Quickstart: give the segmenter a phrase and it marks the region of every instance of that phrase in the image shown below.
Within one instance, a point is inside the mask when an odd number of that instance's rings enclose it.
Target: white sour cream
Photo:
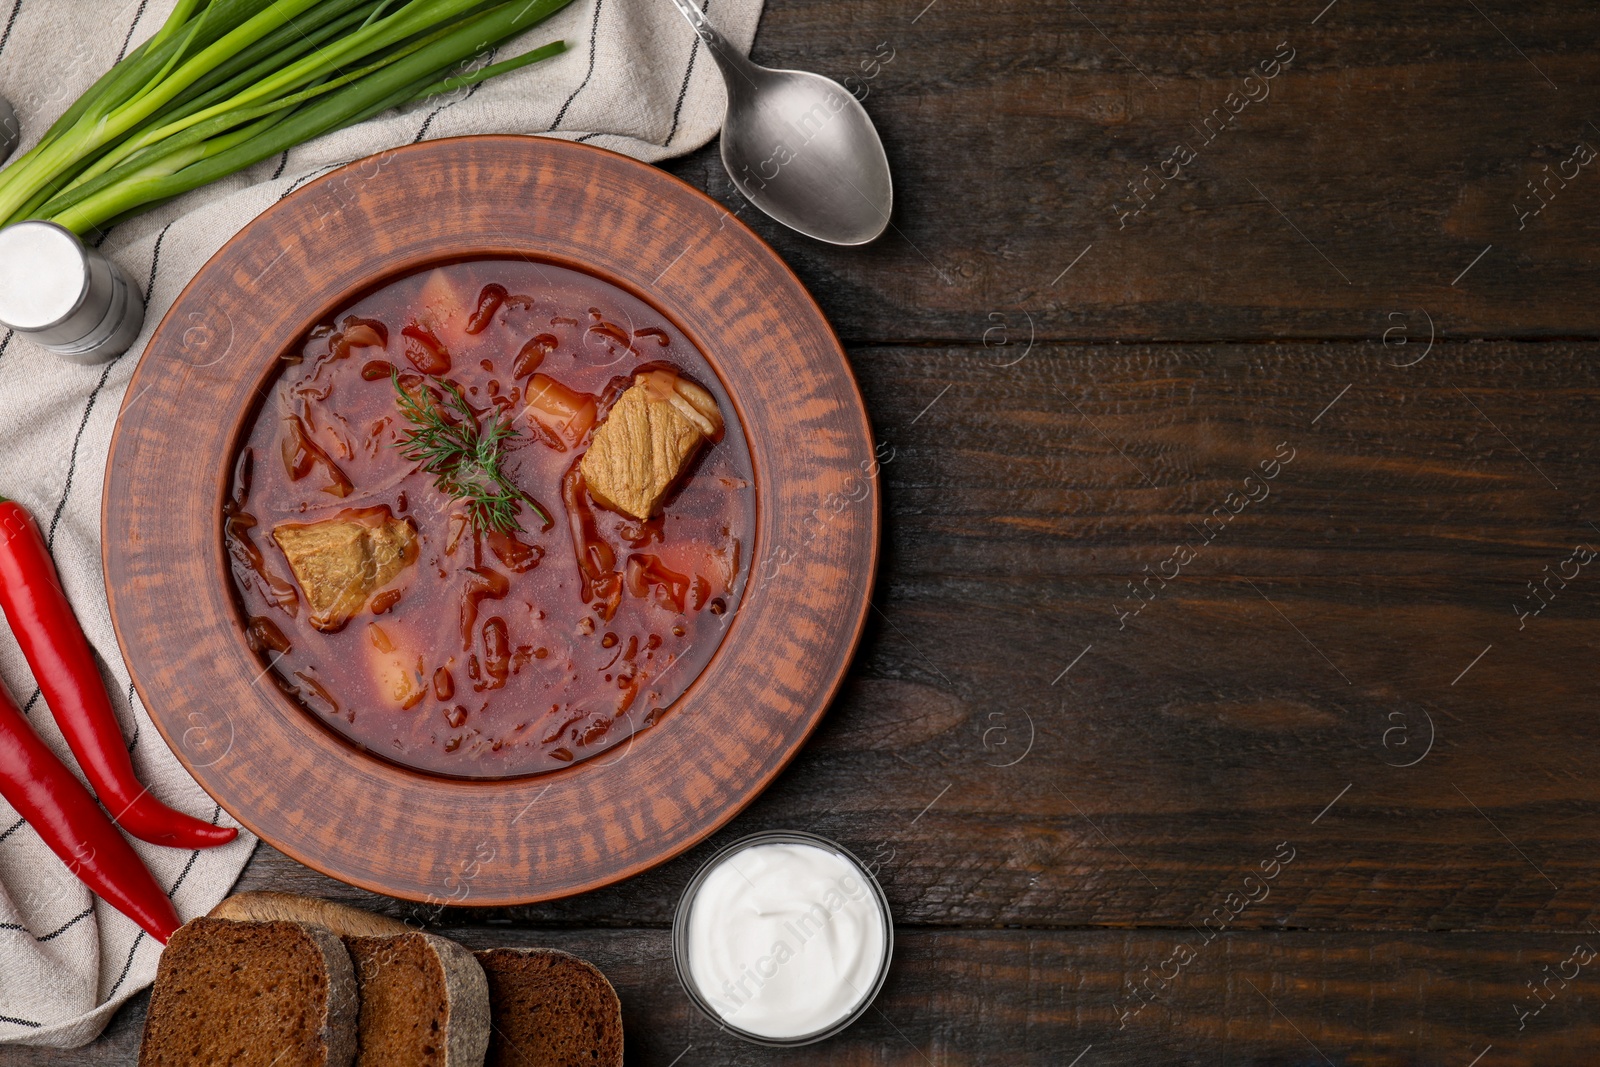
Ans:
[[[864,872],[850,858],[816,845],[793,843],[754,844],[723,859],[705,876],[688,912],[687,959],[689,974],[702,999],[731,1026],[765,1038],[786,1039],[818,1033],[850,1016],[876,989],[885,960],[886,923],[879,901]]]

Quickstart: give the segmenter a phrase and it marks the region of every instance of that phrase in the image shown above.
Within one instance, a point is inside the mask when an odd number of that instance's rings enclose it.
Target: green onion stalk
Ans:
[[[565,6],[571,0],[408,0],[179,0],[164,26],[85,91],[31,150],[0,171],[0,226],[28,219],[48,219],[84,236],[312,139],[392,108],[453,91],[558,54],[566,47],[559,40],[498,63],[474,67],[496,49]]]

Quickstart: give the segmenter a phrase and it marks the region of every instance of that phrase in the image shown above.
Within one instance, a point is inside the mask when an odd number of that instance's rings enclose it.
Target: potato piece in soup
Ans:
[[[428,695],[428,678],[422,655],[406,647],[403,637],[393,632],[394,627],[387,627],[377,622],[369,622],[367,626],[367,662],[378,693],[397,708],[407,710],[413,708]]]

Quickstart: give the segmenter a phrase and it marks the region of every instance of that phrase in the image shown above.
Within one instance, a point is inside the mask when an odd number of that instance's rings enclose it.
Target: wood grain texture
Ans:
[[[758,61],[849,78],[882,133],[897,184],[893,230],[867,250],[835,250],[798,237],[746,209],[744,217],[792,264],[848,342],[901,340],[979,343],[997,313],[1030,314],[1041,338],[1085,340],[1379,339],[1395,311],[1428,310],[1444,337],[1600,337],[1600,267],[1592,251],[1600,234],[1600,159],[1542,193],[1550,206],[1520,224],[1517,206],[1537,204],[1527,186],[1557,172],[1580,140],[1600,151],[1592,73],[1600,10],[1551,1],[1515,5],[1426,0],[1394,8],[1342,0],[1317,19],[1329,0],[1250,0],[1204,7],[1176,0],[1062,3],[858,0],[842,10],[833,0],[768,4],[753,54]],[[1242,83],[1286,41],[1293,61],[1218,134],[1229,93],[1261,92]],[[668,165],[736,210],[742,203],[713,154]],[[1120,213],[1139,205],[1128,184],[1155,175],[1180,143],[1197,153],[1179,177],[1144,195],[1149,207],[1124,223]],[[1451,285],[1489,244],[1494,248]]]
[[[794,1050],[760,1049],[723,1034],[693,1008],[675,983],[668,931],[651,929],[556,931],[475,926],[441,931],[474,948],[533,944],[572,951],[602,967],[622,998],[628,1065],[720,1067],[758,1063],[897,1067],[1017,1065],[1027,1067],[1108,1064],[1141,1067],[1208,1064],[1462,1065],[1490,1048],[1481,1065],[1584,1064],[1600,1039],[1593,980],[1585,970],[1564,986],[1552,979],[1541,1011],[1518,1028],[1517,1006],[1533,1003],[1526,982],[1538,983],[1570,957],[1575,946],[1600,940],[1588,932],[1525,934],[1373,934],[1339,933],[1228,934],[1198,949],[1181,970],[1170,962],[1186,931],[917,930],[897,935],[895,966],[873,1009],[850,1030],[821,1046]],[[138,1027],[147,995],[126,1006],[90,1055],[21,1049],[0,1053],[14,1067],[78,1063],[133,1065]],[[1142,1009],[1130,986],[1143,979],[1151,991]]]
[[[283,199],[224,246],[187,287],[153,338],[129,387],[107,468],[102,530],[109,600],[123,651],[152,719],[197,778],[242,824],[301,861],[371,889],[422,902],[506,903],[560,897],[638,873],[706,837],[758,793],[801,746],[834,694],[863,625],[876,556],[879,515],[870,429],[845,357],[814,303],[771,251],[701,194],[649,167],[598,149],[538,138],[488,137],[430,142],[351,164]],[[241,427],[288,345],[363,288],[443,260],[498,254],[536,257],[588,269],[649,299],[699,347],[720,376],[745,429],[755,476],[756,533],[748,559],[776,561],[754,575],[719,651],[659,726],[589,761],[541,776],[485,782],[436,778],[383,762],[338,739],[263,678],[264,664],[245,644],[224,558],[221,509]]]
[[[1600,586],[1593,563],[1525,622],[1512,608],[1580,542],[1600,550],[1591,466],[1600,428],[1600,350],[1591,345],[1440,344],[1416,366],[1393,367],[1394,348],[1363,346],[1037,347],[1019,362],[1002,350],[889,347],[852,350],[883,443],[895,449],[881,476],[888,517],[884,562],[867,637],[842,694],[797,760],[747,812],[713,838],[659,869],[593,894],[528,908],[448,911],[443,920],[612,925],[665,924],[691,872],[722,843],[758,829],[804,827],[840,841],[878,869],[898,921],[921,925],[1201,925],[1284,840],[1297,851],[1263,907],[1248,907],[1228,929],[1471,930],[1583,929],[1599,920],[1592,826],[1600,791],[1589,769],[1600,754],[1592,649]],[[1296,450],[1262,502],[1245,507],[1122,629],[1132,582],[1167,559],[1282,441]],[[432,913],[352,892],[263,849],[240,886],[333,895],[425,920]]]
[[[454,927],[474,946],[537,940],[597,961],[623,994],[631,1064],[1156,1065],[1180,1064],[1561,1065],[1589,1062],[1600,1043],[1588,970],[1565,987],[1547,977],[1596,929],[1594,627],[1600,607],[1592,564],[1558,578],[1577,543],[1600,549],[1594,467],[1600,377],[1597,321],[1600,172],[1542,187],[1549,206],[1520,222],[1531,193],[1583,141],[1600,148],[1593,83],[1600,10],[1561,3],[1178,3],[769,0],[753,54],[758,61],[852,78],[883,135],[898,185],[894,230],[870,249],[835,250],[796,236],[743,205],[711,147],[664,165],[738,214],[791,264],[844,338],[883,446],[884,554],[864,642],[840,696],[800,755],[745,814],[682,856],[630,880],[579,897],[516,908],[422,909],[346,887],[262,847],[240,887],[315,892]],[[874,1013],[833,1042],[791,1055],[732,1043],[695,1015],[673,979],[665,923],[698,861],[738,834],[783,826],[828,834],[876,865],[898,920],[896,968]],[[140,1001],[84,1054],[0,1051],[0,1063],[133,1063]],[[1283,42],[1295,58],[1220,134],[1204,123]],[[1282,441],[1296,451],[1265,497],[1221,523],[1214,512]],[[1138,184],[1183,142],[1197,158],[1124,221]],[[1224,927],[1167,986],[1174,949]],[[1205,542],[1175,579],[1146,578],[1194,540]],[[1549,1004],[1519,1030],[1517,1011],[1543,981]],[[1143,980],[1160,993],[1119,1030]],[[1295,858],[1263,879],[1285,841]]]

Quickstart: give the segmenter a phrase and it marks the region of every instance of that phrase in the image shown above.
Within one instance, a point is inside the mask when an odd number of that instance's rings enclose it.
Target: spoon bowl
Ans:
[[[816,239],[839,245],[862,245],[879,237],[889,224],[894,199],[887,157],[876,129],[860,102],[840,84],[813,72],[768,69],[754,63],[730,45],[688,0],[672,0],[706,45],[724,77],[728,99],[719,149],[726,171],[743,196],[778,222]]]
[[[733,183],[746,198],[784,225],[823,241],[841,245],[861,245],[878,238],[888,226],[892,207],[892,185],[887,159],[875,128],[860,102],[836,82],[809,72],[757,68],[753,85],[730,82],[729,102],[722,131],[721,157]]]

